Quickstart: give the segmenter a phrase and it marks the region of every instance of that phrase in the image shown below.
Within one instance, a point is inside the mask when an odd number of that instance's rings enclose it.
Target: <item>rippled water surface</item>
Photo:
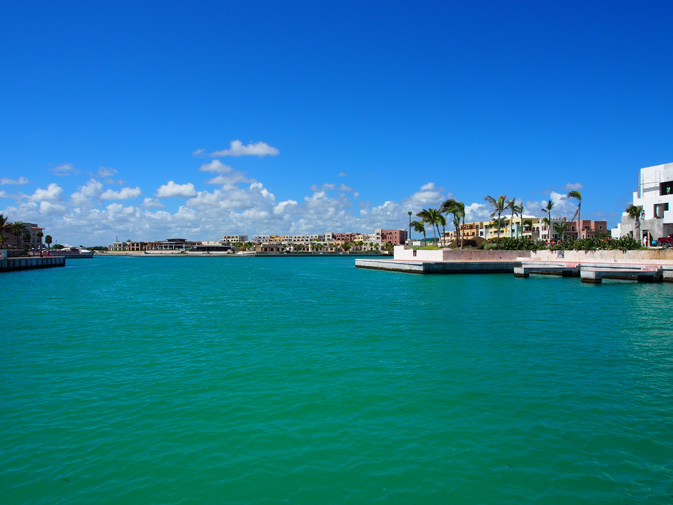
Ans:
[[[673,503],[673,285],[606,281],[601,285],[582,285],[578,279],[543,278],[517,279],[510,275],[419,276],[355,269],[353,258],[115,258],[69,260],[66,268],[0,274],[2,321],[0,343],[0,502],[6,504],[360,504],[377,503],[396,504],[566,504]]]

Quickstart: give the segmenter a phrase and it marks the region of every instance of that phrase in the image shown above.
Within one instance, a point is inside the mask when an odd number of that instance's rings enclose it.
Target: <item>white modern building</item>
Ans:
[[[248,235],[224,235],[220,240],[221,245],[222,244],[228,244],[243,243],[248,242]]]
[[[643,210],[642,216],[640,221],[641,239],[643,243],[650,244],[652,240],[667,236],[673,232],[673,163],[642,168],[638,175],[638,188],[633,194],[633,205],[642,206]],[[623,212],[621,222],[613,232],[613,236],[624,236],[636,232],[635,221]]]

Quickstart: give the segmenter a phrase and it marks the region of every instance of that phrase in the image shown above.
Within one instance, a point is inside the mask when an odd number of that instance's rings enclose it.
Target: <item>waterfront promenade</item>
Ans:
[[[407,273],[428,274],[503,273],[513,273],[520,277],[528,277],[531,273],[582,277],[583,282],[599,283],[602,278],[618,278],[633,279],[643,282],[673,281],[673,251],[665,250],[619,251],[612,250],[590,251],[526,251],[492,250],[488,251],[474,250],[411,250],[398,245],[395,249],[394,258],[356,259],[355,266],[359,268],[383,270]]]

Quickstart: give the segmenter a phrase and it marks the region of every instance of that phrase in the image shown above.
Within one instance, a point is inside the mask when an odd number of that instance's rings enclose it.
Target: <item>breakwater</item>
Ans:
[[[65,266],[66,257],[20,257],[18,258],[14,258],[0,259],[0,272],[37,269]]]

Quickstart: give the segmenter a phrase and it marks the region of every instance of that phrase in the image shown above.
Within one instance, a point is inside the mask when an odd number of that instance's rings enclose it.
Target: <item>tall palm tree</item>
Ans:
[[[581,239],[581,218],[580,213],[582,200],[582,196],[580,191],[575,190],[568,192],[568,198],[572,198],[577,200],[577,209],[572,219],[573,221],[577,216],[577,221],[578,239]]]
[[[438,210],[433,208],[427,208],[429,209],[424,209],[420,212],[415,214],[422,219],[422,221],[427,223],[431,225],[433,230],[433,235],[435,244],[437,240],[437,236],[435,232],[435,227],[438,223],[438,217],[440,214]],[[437,229],[438,232],[438,226]]]
[[[24,226],[23,222],[17,221],[8,226],[15,237],[16,239],[16,247],[19,248],[21,244],[20,241],[23,231]]]
[[[458,214],[453,214],[453,223],[456,230],[456,244],[458,243],[459,229],[461,221],[461,216]]]
[[[465,213],[465,206],[463,202],[460,202],[454,199],[447,199],[440,207],[440,212],[447,214],[450,213],[454,215],[453,222],[455,226],[456,221],[455,217],[459,217],[459,222],[461,219],[464,225]],[[462,230],[460,230],[460,221],[456,227],[456,241],[457,243],[460,235],[460,246],[462,250],[463,244]]]
[[[48,248],[48,252],[50,251],[50,247],[52,242],[52,238],[51,235],[46,235],[45,239],[45,243],[46,243]]]
[[[546,222],[548,226],[548,241],[550,245],[551,243],[551,229],[552,223],[551,216],[551,212],[553,208],[554,204],[551,198],[552,197],[547,201],[547,205],[543,208],[541,210],[542,212],[546,212],[548,215]]]
[[[502,213],[507,209],[507,195],[500,195],[497,199],[489,195],[485,196],[485,200],[491,207],[493,211],[490,216],[492,218],[497,215],[498,221],[500,223],[500,218]],[[497,236],[498,246],[499,248],[500,231],[499,227],[497,231]]]
[[[446,217],[440,212],[439,211],[437,217],[437,221],[438,235],[439,233],[439,226],[442,226],[442,233],[441,235],[442,241],[443,246],[445,242],[445,228],[447,221],[446,222]]]
[[[425,245],[426,236],[426,232],[425,227],[423,223],[423,221],[412,221],[411,224],[411,228],[412,226],[413,230],[419,233],[423,233],[424,245]]]
[[[533,220],[529,218],[525,219],[522,218],[522,232],[523,234],[523,230],[527,227],[530,227],[531,229],[531,240],[533,235],[532,230],[533,224]]]
[[[516,202],[516,198],[512,198],[506,202],[506,208],[509,208],[511,211],[510,228],[509,226],[510,234],[510,238],[513,236],[514,216],[519,214],[519,207]]]
[[[634,220],[636,229],[638,230],[637,241],[638,239],[639,244],[642,244],[642,235],[640,231],[640,219],[642,214],[643,206],[637,206],[632,204],[626,208],[626,212],[629,217]],[[635,233],[634,234],[634,238],[636,238]]]
[[[0,215],[0,246],[4,245],[4,233],[8,219],[1,214]]]
[[[560,236],[562,241],[564,240],[564,235],[568,228],[568,223],[564,221],[562,222],[556,223],[553,225],[554,229]]]

